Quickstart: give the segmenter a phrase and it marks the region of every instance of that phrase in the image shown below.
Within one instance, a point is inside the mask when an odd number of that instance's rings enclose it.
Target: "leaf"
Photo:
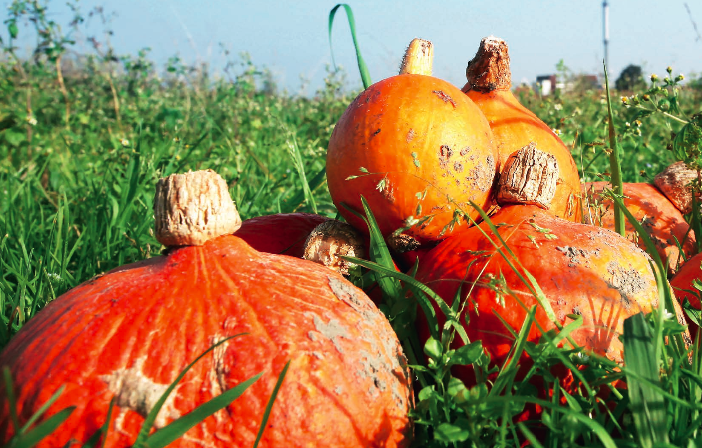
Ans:
[[[335,68],[336,67],[333,50],[332,41],[332,28],[335,15],[339,7],[343,7],[346,12],[356,53],[358,66],[360,73],[364,89],[368,88],[372,84],[369,72],[365,62],[362,57],[359,44],[358,43],[356,35],[356,29],[354,16],[351,7],[347,4],[338,4],[329,12],[329,21],[328,28],[330,48],[332,57],[332,62]]]
[[[11,38],[13,39],[17,38],[18,34],[18,27],[16,21],[17,20],[11,20],[8,24],[8,31],[10,35]]]
[[[4,134],[7,143],[15,147],[19,146],[22,142],[26,140],[26,136],[23,132],[18,132],[12,129],[7,129]]]
[[[481,341],[476,341],[455,350],[451,355],[449,361],[449,365],[467,365],[475,363],[483,353],[483,349]]]
[[[682,306],[687,316],[694,324],[698,326],[698,327],[702,325],[702,311],[692,306],[689,299],[685,298]]]
[[[447,443],[462,442],[466,441],[470,435],[470,432],[463,428],[469,427],[470,422],[468,420],[459,418],[454,424],[446,423],[440,424],[435,430],[434,435],[436,440]]]

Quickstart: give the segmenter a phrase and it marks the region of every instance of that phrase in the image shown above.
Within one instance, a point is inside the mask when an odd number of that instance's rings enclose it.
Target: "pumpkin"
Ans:
[[[479,49],[474,58],[469,62],[466,70],[467,82],[462,90],[480,109],[487,119],[494,135],[498,172],[502,172],[505,162],[511,154],[530,143],[534,143],[539,150],[554,155],[560,167],[558,185],[550,209],[556,216],[576,222],[580,222],[580,182],[577,167],[569,150],[556,134],[532,112],[522,105],[511,92],[511,77],[508,47],[504,40],[491,36],[482,39]]]
[[[668,268],[668,272],[672,274],[676,272],[678,267],[683,261],[696,253],[696,240],[681,212],[653,185],[645,183],[623,183],[624,205],[642,225],[647,234],[655,245],[658,253]],[[591,182],[583,185],[584,210],[582,222],[614,230],[614,213],[612,199],[601,196],[602,191],[611,185],[607,182]],[[642,249],[646,248],[644,241],[638,237],[633,226],[626,220],[626,227],[627,238],[633,241]],[[678,247],[678,243],[682,246],[682,252]]]
[[[42,447],[64,446],[70,439],[83,443],[104,423],[111,398],[117,403],[105,442],[107,447],[130,447],[145,417],[160,395],[186,365],[216,342],[236,334],[198,362],[185,376],[158,415],[154,426],[161,427],[258,373],[263,375],[230,405],[202,421],[171,446],[251,447],[273,388],[286,363],[290,363],[259,446],[274,447],[332,446],[336,447],[407,446],[412,431],[408,416],[411,395],[409,371],[399,343],[386,319],[360,290],[333,271],[306,260],[258,252],[234,234],[239,220],[224,181],[211,171],[172,176],[159,182],[156,211],[157,239],[172,248],[167,255],[125,266],[76,287],[55,300],[25,325],[0,355],[0,366],[8,366],[16,385],[17,408],[21,425],[62,385],[67,388],[49,408],[45,418],[68,406],[77,406],[68,419],[38,445]],[[0,397],[0,438],[7,443],[13,432],[5,389]]]
[[[495,174],[495,159],[490,128],[484,116],[468,97],[450,83],[422,73],[427,73],[426,66],[418,63],[417,59],[428,58],[430,43],[414,42],[404,60],[414,62],[399,75],[388,78],[370,86],[353,101],[336,124],[329,143],[326,162],[329,192],[341,215],[356,228],[367,231],[364,221],[349,210],[363,212],[361,197],[365,197],[385,238],[400,228],[420,244],[440,239],[450,232],[457,206],[468,210],[468,201],[473,201],[483,208],[488,202]],[[478,213],[470,211],[474,218]]]
[[[675,275],[671,278],[670,283],[676,297],[682,306],[686,298],[689,301],[691,306],[697,310],[701,309],[701,305],[699,297],[699,292],[694,286],[694,281],[698,280],[702,281],[702,253],[694,256],[688,260],[684,264]],[[698,325],[691,325],[690,330],[694,337],[698,331]],[[692,323],[688,318],[688,323]]]
[[[607,229],[569,221],[558,217],[538,205],[511,204],[503,202],[502,207],[491,219],[497,229],[497,234],[485,223],[453,233],[423,258],[416,277],[434,290],[450,305],[459,290],[469,322],[466,331],[470,340],[481,340],[484,348],[498,364],[505,360],[514,342],[512,331],[519,331],[526,318],[527,309],[539,303],[508,263],[512,263],[520,273],[529,272],[541,289],[553,314],[550,318],[543,306],[537,306],[535,321],[544,331],[556,329],[553,319],[561,325],[571,322],[574,315],[582,316],[582,325],[571,333],[573,340],[587,351],[603,355],[618,362],[623,362],[623,346],[617,335],[622,333],[624,319],[639,312],[649,312],[658,306],[658,292],[647,254],[628,240]],[[529,178],[555,165],[553,156],[547,157],[520,157],[524,161],[531,160],[531,166],[506,171],[527,177],[500,180],[500,191],[504,183],[522,186],[514,191],[533,192],[530,199],[549,191],[540,201],[554,195],[554,185],[547,182],[554,178],[547,175],[540,179]],[[472,369],[458,368],[455,374],[466,381],[471,382]],[[528,336],[528,341],[537,342],[542,333],[535,324]],[[425,339],[429,336],[425,321],[421,320],[418,329]],[[496,234],[502,238],[515,256],[509,255]],[[443,322],[443,314],[437,310],[441,326]],[[498,315],[510,326],[505,328]],[[498,248],[504,250],[505,256],[500,255]],[[682,320],[680,309],[676,308],[676,312]],[[516,160],[519,153],[511,157]]]
[[[244,239],[250,246],[258,251],[267,253],[287,255],[299,258],[303,257],[305,243],[310,233],[319,225],[330,220],[330,218],[310,213],[286,213],[280,214],[267,215],[251,218],[243,221],[241,226],[237,231],[237,237]]]

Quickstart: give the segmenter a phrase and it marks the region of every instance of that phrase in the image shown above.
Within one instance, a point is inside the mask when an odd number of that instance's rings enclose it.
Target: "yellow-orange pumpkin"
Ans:
[[[404,73],[381,81],[369,87],[357,97],[342,115],[331,136],[327,154],[328,187],[334,203],[347,221],[361,230],[366,230],[365,223],[345,207],[362,212],[361,195],[366,198],[382,232],[386,237],[399,228],[410,227],[404,233],[421,243],[436,240],[448,233],[448,227],[454,218],[456,203],[467,210],[469,199],[484,207],[488,202],[495,174],[495,157],[490,128],[485,118],[475,104],[457,88],[445,81],[423,74]]]
[[[511,92],[511,77],[508,48],[504,40],[490,36],[482,39],[479,50],[474,58],[470,61],[466,70],[467,82],[463,88],[463,92],[476,103],[489,122],[495,139],[498,172],[502,172],[502,168],[509,155],[533,142],[539,150],[554,155],[560,168],[558,185],[550,209],[556,216],[575,222],[580,222],[580,182],[577,167],[569,150],[555,133],[532,112],[522,105]]]

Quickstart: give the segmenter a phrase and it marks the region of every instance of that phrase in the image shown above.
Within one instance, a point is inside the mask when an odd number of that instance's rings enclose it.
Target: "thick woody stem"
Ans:
[[[403,58],[399,74],[418,74],[430,76],[432,75],[433,62],[433,45],[430,41],[416,38],[411,41],[408,47]]]
[[[365,248],[361,234],[349,224],[334,220],[329,220],[318,225],[309,235],[305,244],[303,258],[325,266],[344,275],[347,275],[352,264],[340,257],[345,256],[360,258],[365,257]]]
[[[698,175],[697,171],[690,168],[682,161],[673,164],[654,177],[654,183],[658,188],[684,215],[692,211],[692,182],[697,179]]]
[[[159,180],[157,184],[154,205],[156,236],[157,240],[167,247],[191,245],[199,246],[219,236],[234,233],[241,225],[241,220],[229,193],[227,183],[212,169],[182,174],[175,174]]]
[[[511,155],[506,162],[500,178],[497,197],[497,201],[501,205],[513,203],[535,205],[548,210],[555,193],[559,170],[556,158],[552,155],[538,150],[533,142]]]
[[[493,36],[482,38],[478,51],[473,59],[469,61],[466,71],[467,83],[462,90],[466,92],[473,90],[486,93],[496,90],[509,90],[511,87],[511,80],[510,61],[507,44],[504,40]]]
[[[386,238],[386,242],[389,248],[393,251],[400,254],[411,251],[416,250],[420,247],[420,243],[412,236],[401,233],[397,235],[393,234]]]

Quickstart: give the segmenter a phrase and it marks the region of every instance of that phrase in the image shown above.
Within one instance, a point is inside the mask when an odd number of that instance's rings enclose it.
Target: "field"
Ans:
[[[244,55],[232,56],[232,66],[224,79],[211,76],[205,67],[188,67],[174,59],[166,74],[159,73],[145,52],[113,59],[102,53],[61,60],[61,54],[48,54],[36,61],[18,61],[5,41],[5,55],[0,64],[0,344],[1,349],[45,305],[78,284],[121,265],[159,255],[163,249],[153,236],[153,190],[158,178],[190,170],[213,169],[226,179],[243,220],[272,213],[309,212],[336,218],[337,214],[325,184],[325,152],[335,123],[360,90],[349,91],[342,73],[329,66],[325,86],[309,98],[278,92],[269,72]],[[696,340],[689,366],[687,355],[670,347],[653,359],[653,376],[646,377],[645,370],[624,373],[613,363],[566,351],[525,344],[519,349],[541,354],[530,374],[552,388],[555,381],[549,370],[568,358],[574,365],[589,366],[586,381],[592,386],[604,384],[611,394],[608,406],[586,386],[563,398],[566,390],[559,390],[551,397],[534,398],[534,390],[515,380],[515,365],[481,367],[501,374],[500,391],[487,381],[469,389],[452,378],[446,365],[418,367],[425,379],[414,410],[416,446],[517,446],[517,441],[530,440],[534,446],[669,446],[690,447],[702,445],[700,357]],[[676,159],[670,148],[674,136],[696,112],[702,98],[702,79],[682,79],[662,66],[657,84],[647,80],[633,91],[612,92],[611,100],[624,182],[646,182]],[[576,161],[583,181],[608,180],[610,168],[607,99],[603,91],[583,89],[542,97],[527,89],[518,90],[520,101],[560,134]],[[512,425],[511,420],[530,400],[546,408],[540,419],[549,434],[534,434],[527,424]],[[611,385],[628,377],[632,389],[639,386],[643,396],[634,396]],[[681,330],[672,325],[663,328],[651,317],[651,329],[671,336]]]

